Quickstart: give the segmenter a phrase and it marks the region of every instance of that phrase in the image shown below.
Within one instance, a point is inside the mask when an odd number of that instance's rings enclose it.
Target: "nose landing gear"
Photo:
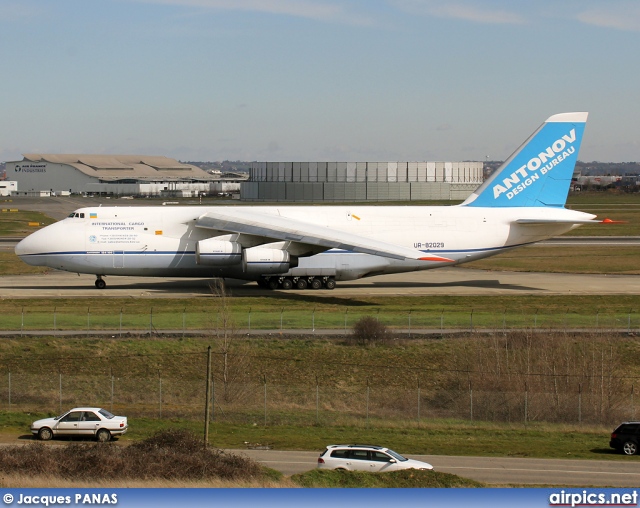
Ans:
[[[106,282],[103,280],[101,275],[97,275],[96,277],[95,286],[97,289],[105,289],[106,287]]]

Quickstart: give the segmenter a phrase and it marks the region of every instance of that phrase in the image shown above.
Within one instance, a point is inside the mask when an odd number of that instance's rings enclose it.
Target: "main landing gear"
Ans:
[[[103,280],[101,275],[97,275],[96,277],[95,286],[97,289],[105,289],[106,287],[106,282]]]
[[[273,276],[269,277],[261,277],[257,282],[260,287],[273,290],[278,289],[288,290],[293,288],[301,290],[308,289],[308,288],[317,290],[322,288],[331,290],[336,287],[336,281],[334,277],[319,276],[317,277],[286,277]]]

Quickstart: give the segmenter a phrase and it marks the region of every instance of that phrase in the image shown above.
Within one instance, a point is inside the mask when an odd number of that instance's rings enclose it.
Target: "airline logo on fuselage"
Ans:
[[[544,175],[550,171],[566,158],[575,153],[576,150],[573,144],[577,139],[575,129],[571,129],[569,133],[562,136],[535,157],[531,158],[528,162],[517,169],[509,176],[493,186],[493,191],[494,199],[496,199],[501,195],[506,193],[507,199],[511,199],[539,179],[541,175]]]

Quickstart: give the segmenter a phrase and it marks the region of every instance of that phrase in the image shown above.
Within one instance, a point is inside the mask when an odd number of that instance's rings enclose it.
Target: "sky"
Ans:
[[[287,0],[0,0],[0,56],[2,64],[0,104],[0,161],[17,161],[26,153],[125,154],[162,155],[185,161],[245,160],[250,161],[370,161],[505,160],[547,117],[560,112],[586,111],[590,113],[579,159],[583,161],[623,162],[640,160],[640,2],[634,0]]]

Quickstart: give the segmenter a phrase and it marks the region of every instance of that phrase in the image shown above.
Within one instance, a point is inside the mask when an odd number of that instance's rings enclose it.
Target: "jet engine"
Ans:
[[[283,250],[258,247],[244,249],[243,256],[244,271],[251,274],[260,275],[286,273],[293,264],[289,252]]]
[[[211,266],[228,266],[240,263],[242,259],[242,247],[239,243],[235,242],[217,240],[214,238],[198,241],[196,247],[196,260],[197,264]]]

